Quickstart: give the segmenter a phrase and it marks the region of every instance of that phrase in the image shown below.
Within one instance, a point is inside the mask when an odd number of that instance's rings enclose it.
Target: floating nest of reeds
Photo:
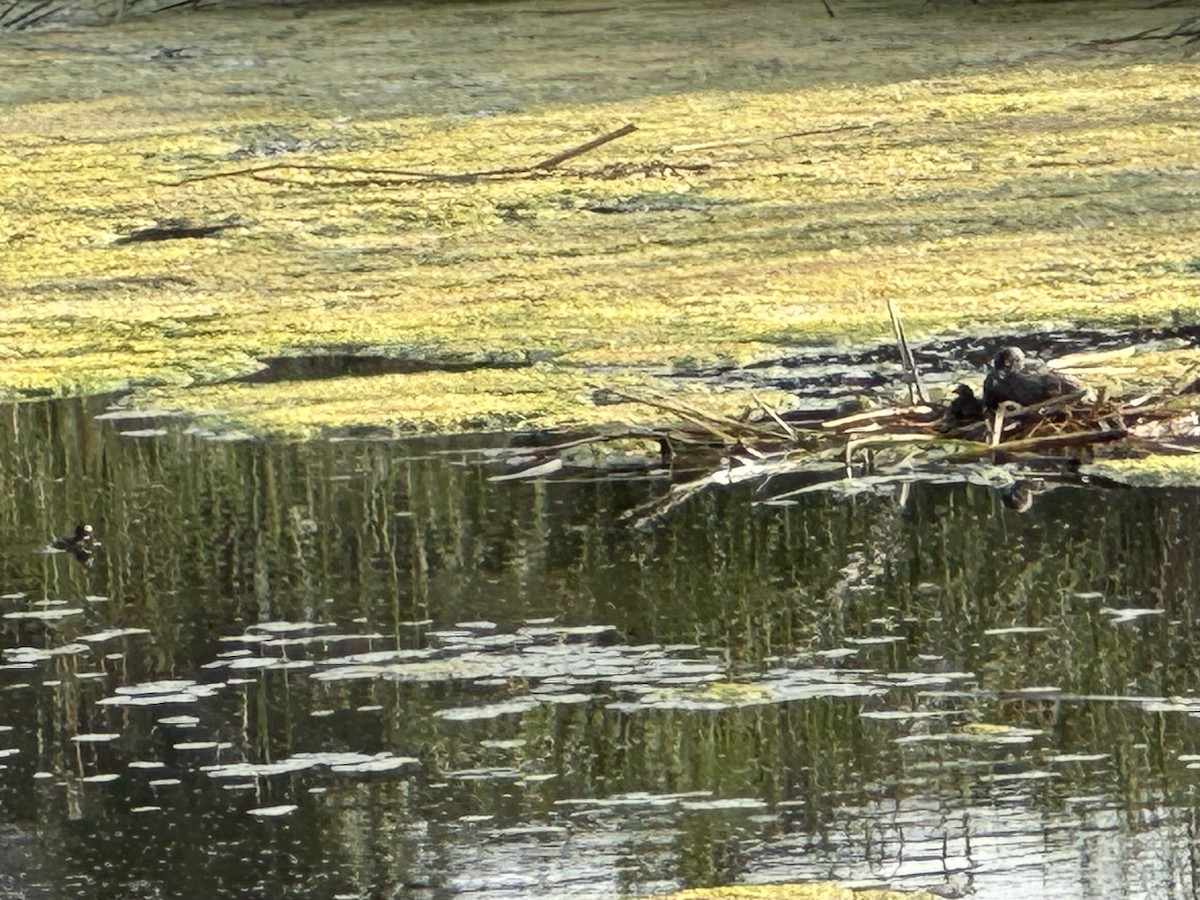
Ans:
[[[1012,348],[1001,349],[989,369],[982,398],[965,385],[945,401],[929,401],[903,336],[897,328],[911,400],[899,405],[849,411],[845,408],[781,412],[763,405],[733,417],[714,414],[665,394],[606,391],[608,400],[648,405],[670,416],[677,424],[656,428],[618,429],[546,447],[508,451],[521,457],[521,469],[497,479],[546,478],[568,467],[579,449],[598,442],[637,440],[656,442],[659,453],[642,464],[671,482],[669,491],[628,514],[639,527],[653,523],[704,491],[733,484],[751,485],[757,503],[786,505],[815,490],[849,494],[907,489],[914,483],[974,483],[994,488],[1012,510],[1028,510],[1036,493],[1062,484],[1125,488],[1093,471],[1088,464],[1098,459],[1155,454],[1200,454],[1200,417],[1195,399],[1200,383],[1192,374],[1162,389],[1132,397],[1109,397],[1104,389],[1090,390],[1074,377],[1036,361],[1025,362],[1020,378],[1043,379],[1045,397],[1022,381],[1015,390],[1004,387],[1012,373]],[[1037,400],[1021,404],[1010,396]]]

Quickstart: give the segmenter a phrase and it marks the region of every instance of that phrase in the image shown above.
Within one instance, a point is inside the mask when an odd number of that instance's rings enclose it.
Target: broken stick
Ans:
[[[637,130],[636,126],[630,122],[620,128],[578,146],[554,155],[529,167],[530,170],[548,169],[553,168],[567,160],[583,154],[614,140],[629,134]]]
[[[903,324],[894,301],[888,300],[888,309],[898,345],[903,368],[911,375],[910,387],[910,400],[914,402],[918,401],[923,404],[928,403],[928,396],[926,392],[913,356],[905,335]]]
[[[539,172],[554,168],[566,160],[576,157],[637,130],[636,126],[630,123],[611,132],[531,165],[456,173],[385,168],[373,168],[293,162],[282,162],[190,176],[170,184],[174,186],[215,179],[244,176],[274,183],[286,183],[288,179],[262,178],[264,174],[281,170],[290,170],[331,174],[361,176],[357,181],[340,180],[335,184],[367,184],[386,186],[390,184],[426,181],[458,183],[474,183],[485,179],[527,177]]]

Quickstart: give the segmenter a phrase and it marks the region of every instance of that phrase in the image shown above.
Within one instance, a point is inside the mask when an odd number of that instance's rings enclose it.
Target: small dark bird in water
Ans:
[[[1034,497],[1034,485],[1029,480],[1018,481],[1001,491],[1001,498],[1006,507],[1017,512],[1025,512],[1032,508]]]
[[[957,423],[978,421],[984,417],[984,404],[975,394],[970,386],[961,383],[956,387],[954,398],[948,406],[946,416],[947,420]]]
[[[1055,371],[1040,361],[1028,359],[1018,347],[1006,347],[997,352],[985,379],[983,390],[983,403],[987,410],[994,410],[1004,401],[1011,401],[1023,407],[1037,404],[1056,397],[1085,390],[1087,386],[1071,376]]]
[[[72,535],[56,538],[50,546],[54,549],[64,551],[71,554],[80,563],[90,564],[94,556],[95,548],[101,545],[94,538],[94,529],[90,524],[78,523]]]

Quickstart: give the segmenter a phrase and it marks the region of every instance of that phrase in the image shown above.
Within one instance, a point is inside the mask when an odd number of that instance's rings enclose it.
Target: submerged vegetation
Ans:
[[[1081,896],[1111,876],[1104,900],[1134,895],[1147,885],[1168,900],[1192,898],[1199,691],[1200,491],[1050,489],[1026,515],[1013,513],[988,486],[916,483],[908,494],[861,494],[844,503],[813,493],[782,509],[756,505],[746,491],[710,491],[646,533],[628,528],[619,515],[668,489],[666,478],[499,482],[468,440],[210,441],[177,419],[102,417],[102,399],[12,404],[0,424],[0,678],[0,819],[7,884],[31,896],[89,889],[102,896],[264,896],[401,896],[415,889],[452,896],[652,896],[705,886],[792,898],[852,885],[1011,897],[1015,883],[1043,896]],[[98,547],[92,567],[39,549],[87,509]]]
[[[888,337],[884,301],[901,300],[913,337],[1071,326],[1108,327],[1197,323],[1194,70],[1172,44],[1085,46],[1084,42],[1178,19],[1178,10],[1131,10],[1120,2],[884,8],[846,1],[831,20],[818,5],[765,4],[749,17],[727,4],[625,5],[561,17],[533,1],[497,5],[320,9],[298,18],[283,10],[185,15],[97,31],[8,35],[21,63],[9,69],[0,173],[0,348],[7,396],[135,389],[131,402],[215,413],[220,420],[298,433],[344,424],[381,424],[401,431],[582,424],[654,418],[653,409],[594,405],[593,388],[675,389],[672,373],[785,358],[812,344],[870,345]],[[530,367],[269,384],[227,381],[255,370],[265,356],[370,353],[425,361],[523,359]],[[453,181],[401,175],[523,168],[625,124],[638,129],[549,170]],[[742,384],[719,389],[727,408],[756,404]],[[188,235],[147,241],[173,228]]]

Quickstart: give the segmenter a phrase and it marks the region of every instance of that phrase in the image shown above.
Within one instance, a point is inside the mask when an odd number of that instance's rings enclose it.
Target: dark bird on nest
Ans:
[[[946,417],[948,421],[958,423],[979,421],[984,416],[984,406],[982,401],[977,397],[970,386],[960,383],[956,388],[954,398],[947,407]]]
[[[72,535],[57,538],[51,543],[51,548],[69,553],[78,561],[89,565],[94,557],[94,549],[100,545],[94,538],[94,529],[90,524],[78,523]]]
[[[983,391],[983,403],[987,410],[995,410],[1002,402],[1011,401],[1023,407],[1037,404],[1053,398],[1086,390],[1086,385],[1071,376],[1055,371],[1040,361],[1026,358],[1024,353],[1017,347],[1005,347],[995,355],[984,382]]]

